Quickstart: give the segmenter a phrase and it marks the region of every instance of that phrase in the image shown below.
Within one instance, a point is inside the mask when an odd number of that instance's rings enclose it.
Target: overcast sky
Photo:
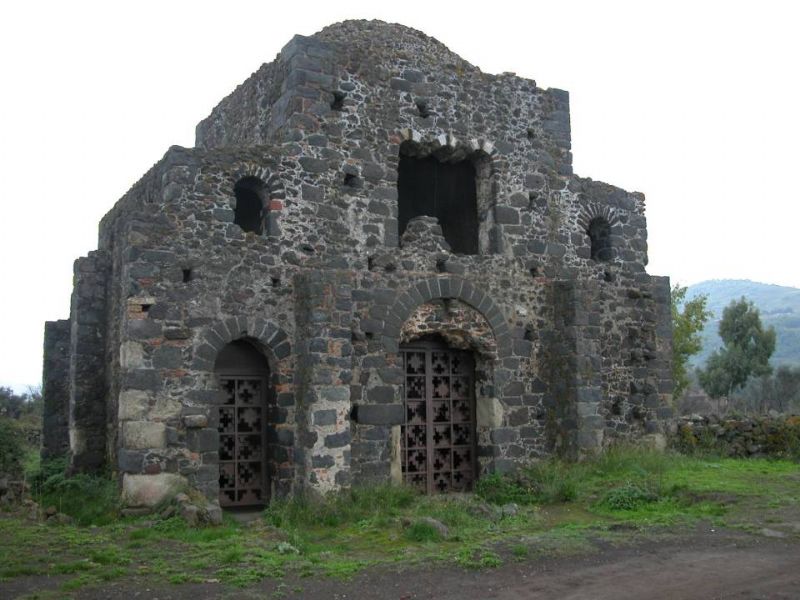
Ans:
[[[371,1],[281,2],[139,0],[135,2],[29,1],[3,2],[0,13],[0,144],[2,293],[0,351],[0,385],[21,386],[40,383],[43,321],[68,317],[73,260],[96,248],[98,222],[117,200],[171,145],[194,146],[194,125],[262,63],[271,61],[295,33],[310,35],[330,23],[349,18],[375,18],[409,25],[433,36],[487,73],[509,71],[570,92],[575,173],[646,193],[651,274],[671,276],[673,281],[688,284],[711,278],[739,278],[800,287],[798,201],[800,106],[798,12],[790,1],[731,2],[550,2],[387,2]]]

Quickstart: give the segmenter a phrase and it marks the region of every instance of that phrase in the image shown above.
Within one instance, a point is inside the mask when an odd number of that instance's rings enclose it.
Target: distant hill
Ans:
[[[776,349],[771,359],[772,365],[789,364],[800,365],[800,289],[760,283],[747,280],[710,280],[688,287],[687,300],[702,294],[708,295],[707,307],[715,314],[707,323],[703,333],[703,350],[691,359],[690,364],[697,366],[702,366],[712,351],[722,345],[718,333],[719,320],[725,307],[733,300],[737,300],[743,296],[753,302],[760,311],[762,322],[765,326],[773,325],[777,335]]]

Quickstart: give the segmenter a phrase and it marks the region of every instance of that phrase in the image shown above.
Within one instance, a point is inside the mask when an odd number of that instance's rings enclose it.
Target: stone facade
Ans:
[[[69,325],[48,322],[45,343],[46,450],[62,448],[67,414],[72,469],[90,471],[109,466],[120,474],[127,501],[133,505],[146,477],[186,483],[216,500],[220,481],[219,356],[233,341],[244,340],[267,361],[269,392],[266,397],[267,495],[283,496],[304,488],[323,492],[358,483],[398,479],[398,428],[404,422],[402,344],[426,336],[474,353],[478,474],[557,453],[569,457],[597,450],[614,440],[659,432],[669,415],[671,335],[668,279],[648,275],[644,196],[572,174],[568,94],[510,74],[486,75],[419,31],[380,22],[347,21],[309,37],[297,36],[222,102],[198,125],[195,149],[174,147],[103,217],[97,251],[77,261]],[[430,210],[418,206],[441,181]],[[403,186],[423,191],[409,200]]]

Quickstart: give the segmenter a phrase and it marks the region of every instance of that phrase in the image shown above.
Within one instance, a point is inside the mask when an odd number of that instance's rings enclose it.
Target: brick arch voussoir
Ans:
[[[387,352],[397,352],[399,348],[399,341],[402,326],[420,305],[435,299],[457,299],[467,304],[482,314],[492,328],[497,348],[498,358],[505,358],[511,355],[511,332],[506,319],[499,307],[485,290],[460,277],[451,276],[431,278],[417,283],[401,294],[389,308],[383,336],[384,346]]]
[[[276,173],[266,166],[252,163],[245,163],[233,171],[231,179],[229,183],[230,187],[230,193],[234,194],[234,188],[237,182],[246,177],[253,177],[257,178],[263,182],[266,193],[264,200],[268,205],[270,200],[279,199],[284,199],[286,195],[283,179]]]
[[[493,141],[483,138],[468,138],[464,139],[457,137],[451,132],[447,133],[443,132],[436,134],[424,133],[412,128],[406,128],[399,131],[400,136],[404,144],[408,144],[415,149],[415,153],[420,156],[426,156],[436,153],[446,156],[452,156],[460,158],[470,156],[484,156],[494,160],[497,155],[496,147]]]
[[[578,218],[578,224],[582,231],[587,231],[592,220],[599,218],[603,219],[612,227],[619,222],[618,216],[613,208],[605,205],[600,205],[594,202],[584,207],[580,211]]]
[[[218,353],[228,344],[239,339],[247,338],[256,340],[264,351],[271,369],[277,370],[278,364],[292,354],[291,340],[285,330],[270,320],[258,317],[250,318],[239,316],[217,322],[207,327],[200,336],[200,342],[195,352],[193,367],[197,370],[212,371]]]

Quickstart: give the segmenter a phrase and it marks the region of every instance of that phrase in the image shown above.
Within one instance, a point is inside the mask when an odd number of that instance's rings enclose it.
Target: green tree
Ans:
[[[674,386],[673,393],[674,398],[680,398],[689,384],[687,368],[688,359],[702,349],[701,333],[705,323],[712,313],[706,309],[707,295],[700,295],[688,301],[684,300],[688,289],[677,284],[671,289],[671,302],[673,333],[673,344],[672,369]]]
[[[22,472],[22,466],[25,450],[25,440],[24,435],[17,422],[4,416],[0,416],[0,477],[7,476],[14,478],[18,477]]]
[[[739,300],[731,302],[724,310],[719,327],[719,335],[723,342],[723,347],[713,352],[706,362],[706,367],[698,372],[700,384],[711,398],[729,397],[733,391],[742,388],[750,377],[768,375],[773,371],[768,361],[775,348],[775,330],[771,327],[764,331],[758,309],[749,301],[743,297]]]
[[[43,403],[42,397],[39,388],[29,387],[28,392],[20,395],[14,393],[12,389],[7,387],[0,387],[0,417],[4,417],[16,420],[22,419],[26,417],[41,418]]]
[[[23,412],[24,408],[25,400],[24,396],[15,394],[11,388],[5,387],[0,387],[0,416],[12,419],[19,419]]]

